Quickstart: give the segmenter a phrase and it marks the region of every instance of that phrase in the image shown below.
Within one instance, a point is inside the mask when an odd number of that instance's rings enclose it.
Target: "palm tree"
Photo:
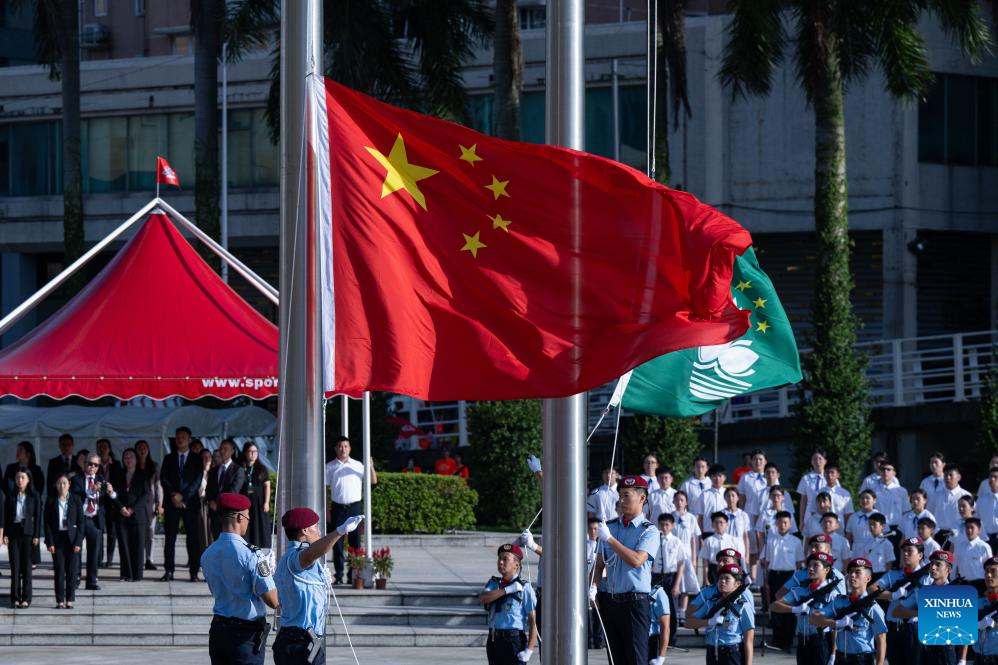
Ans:
[[[687,117],[691,117],[686,69],[685,19],[685,2],[681,0],[656,0],[657,28],[656,69],[660,78],[655,90],[656,96],[655,141],[654,150],[656,170],[655,177],[658,182],[668,185],[671,179],[671,170],[669,166],[669,143],[668,139],[669,109],[668,102],[670,98],[673,129],[678,127],[680,114],[685,113]]]
[[[518,7],[516,0],[496,0],[493,58],[494,106],[494,133],[497,137],[512,140],[520,140],[520,95],[523,83],[523,61],[519,29]]]
[[[766,95],[770,91],[774,70],[782,61],[793,39],[792,61],[815,122],[815,176],[814,205],[818,250],[818,264],[813,305],[814,351],[806,361],[805,385],[809,395],[801,410],[801,438],[810,447],[823,447],[841,463],[844,482],[853,486],[858,482],[861,464],[869,450],[872,431],[863,361],[854,354],[856,322],[849,299],[853,284],[849,268],[848,204],[845,147],[844,85],[862,79],[876,66],[882,70],[888,92],[897,99],[912,100],[925,93],[932,81],[924,41],[916,26],[923,12],[930,11],[970,58],[977,59],[986,50],[990,34],[976,0],[853,0],[729,0],[732,15],[720,78],[736,95]]]
[[[194,55],[195,136],[194,140],[195,174],[195,218],[200,228],[217,241],[220,237],[220,179],[218,135],[219,131],[219,118],[218,67],[226,14],[224,0],[191,0],[191,25],[195,40]],[[220,265],[219,258],[204,246],[199,244],[200,254],[217,270]]]

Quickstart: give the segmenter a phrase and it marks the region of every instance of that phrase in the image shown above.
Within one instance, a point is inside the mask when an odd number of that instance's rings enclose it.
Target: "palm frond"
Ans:
[[[868,75],[873,59],[877,52],[877,27],[876,23],[877,1],[869,2],[856,2],[852,0],[837,0],[833,8],[832,28],[837,36],[837,45],[840,71],[845,82],[863,79]]]
[[[811,105],[833,85],[834,80],[842,75],[839,51],[839,37],[835,31],[835,3],[827,0],[807,0],[798,3],[794,9],[795,21],[797,28],[795,60],[796,76],[805,93],[807,104]]]
[[[935,15],[946,33],[956,38],[964,52],[972,62],[978,62],[984,54],[991,53],[991,34],[987,22],[982,14],[979,0],[928,0],[928,7]],[[990,0],[991,8],[994,17],[998,11],[998,4],[994,0]]]
[[[721,70],[719,76],[722,83],[731,88],[734,96],[744,96],[748,94],[764,95],[770,92],[774,68],[783,60],[787,37],[781,15],[783,3],[779,0],[729,0],[728,9],[731,16]]]
[[[227,46],[226,58],[230,62],[238,62],[248,50],[270,43],[280,28],[280,6],[276,0],[239,0],[227,4],[225,21],[222,40]]]
[[[906,0],[888,0],[878,4],[874,24],[876,28],[876,58],[885,76],[887,89],[894,97],[906,99],[916,98],[924,93],[932,83],[933,75],[929,67],[924,40],[918,29],[918,21],[921,10],[919,3]]]
[[[62,3],[57,0],[9,0],[9,12],[18,13],[30,8],[33,13],[33,38],[35,49],[35,56],[39,64],[49,67],[49,79],[54,80],[60,80],[60,66],[62,54],[60,46],[60,34],[62,30],[62,22],[60,18]]]
[[[680,111],[684,111],[687,117],[692,117],[688,94],[687,61],[687,52],[685,38],[685,3],[681,0],[655,0],[660,3],[658,8],[659,26],[663,41],[662,46],[668,75],[672,109],[673,128],[678,128]]]

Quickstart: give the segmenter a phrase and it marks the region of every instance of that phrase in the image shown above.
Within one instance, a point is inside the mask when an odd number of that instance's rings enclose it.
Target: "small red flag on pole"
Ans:
[[[178,177],[175,171],[164,157],[157,156],[156,173],[157,197],[159,196],[159,188],[160,184],[167,184],[175,186],[179,188],[180,186]]]

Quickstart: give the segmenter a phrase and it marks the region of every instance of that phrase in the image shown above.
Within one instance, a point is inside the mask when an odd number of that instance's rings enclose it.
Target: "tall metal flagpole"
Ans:
[[[299,0],[281,4],[280,117],[281,191],[280,286],[279,446],[278,514],[291,507],[306,505],[320,514],[320,525],[325,523],[323,472],[324,465],[323,412],[320,353],[320,304],[318,295],[317,231],[314,216],[309,215],[309,195],[318,189],[309,187],[307,102],[309,87],[307,74],[322,75],[322,5],[320,0]],[[279,549],[283,549],[283,539],[279,539]]]
[[[371,394],[368,390],[363,393],[362,410],[362,462],[365,470],[363,479],[364,487],[363,497],[364,521],[364,545],[367,550],[368,557],[373,557],[373,528],[372,519],[371,474],[372,445],[371,438]]]
[[[586,639],[587,589],[585,574],[585,521],[584,508],[586,468],[585,447],[585,395],[543,400],[543,456],[548,469],[542,482],[544,512],[543,539],[546,560],[543,592],[542,665],[585,665],[587,658]],[[546,129],[548,143],[581,150],[584,146],[584,62],[583,41],[584,19],[583,0],[549,0],[547,18]],[[576,282],[571,296],[575,315],[579,315],[582,276],[577,264],[571,266]],[[566,193],[572,197],[568,208],[579,211],[578,191],[573,189]],[[580,230],[577,217],[573,228],[577,243]]]

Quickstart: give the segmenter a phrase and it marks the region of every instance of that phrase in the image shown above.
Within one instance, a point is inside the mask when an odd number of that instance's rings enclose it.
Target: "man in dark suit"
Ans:
[[[59,476],[65,475],[68,476],[72,473],[77,470],[73,459],[74,447],[74,439],[72,435],[67,432],[59,436],[58,444],[60,455],[51,458],[48,462],[46,477],[47,479],[47,496],[56,496],[55,483]]]
[[[164,499],[164,528],[165,532],[164,563],[165,572],[160,581],[170,581],[174,579],[175,561],[175,548],[180,522],[184,523],[189,572],[192,582],[196,581],[200,563],[198,520],[200,505],[198,496],[204,467],[199,458],[190,451],[192,433],[188,427],[183,426],[176,429],[174,451],[164,457],[161,467],[160,478]]]
[[[111,481],[121,469],[120,463],[114,457],[110,441],[104,437],[96,441],[96,450],[100,458],[100,472],[103,477]],[[106,516],[105,532],[106,538],[106,546],[104,550],[104,560],[101,567],[112,568],[117,538],[118,513],[109,506]]]
[[[96,454],[91,454],[87,460],[85,473],[73,477],[71,485],[71,493],[80,498],[84,508],[83,528],[87,551],[86,562],[86,590],[100,590],[97,574],[103,547],[103,533],[106,528],[106,519],[105,504],[117,497],[111,485],[100,472],[100,457]]]
[[[218,496],[223,493],[242,494],[246,488],[247,480],[245,469],[234,459],[236,454],[236,443],[231,439],[226,439],[221,442],[219,449],[222,461],[218,468],[209,471],[205,495],[211,514],[211,528],[214,539],[217,539],[221,531],[221,521],[217,503]]]

